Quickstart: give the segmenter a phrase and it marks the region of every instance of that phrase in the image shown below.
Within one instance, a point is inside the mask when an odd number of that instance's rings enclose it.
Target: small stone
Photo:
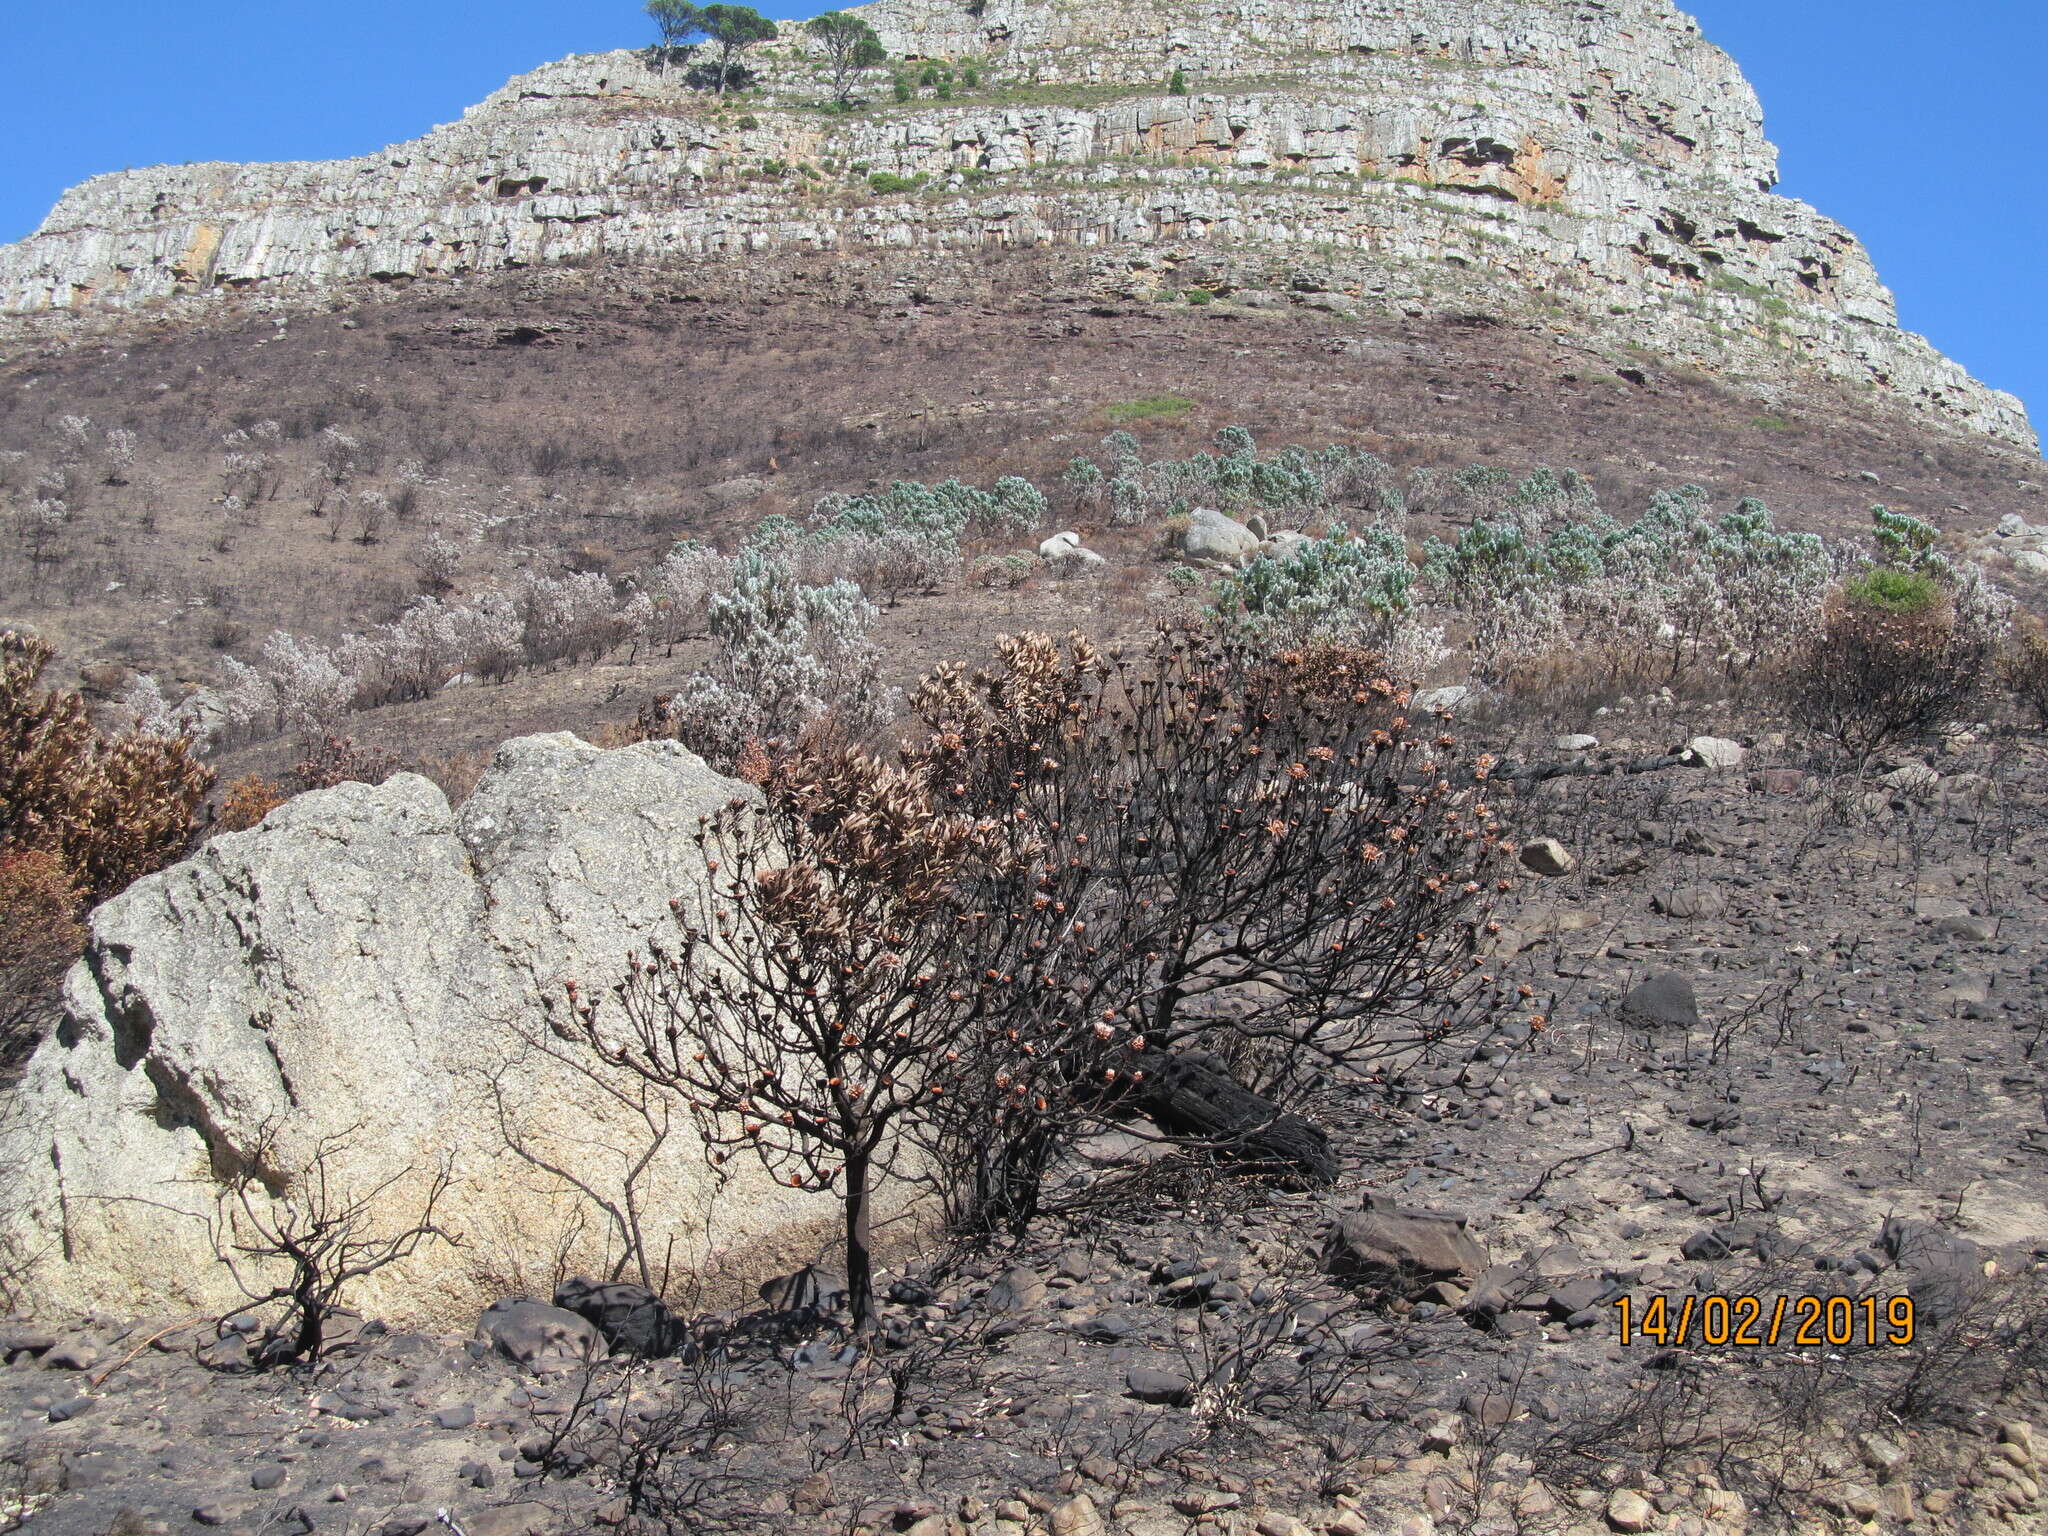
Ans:
[[[1642,1022],[1697,1028],[1701,1022],[1692,979],[1682,973],[1666,971],[1653,974],[1630,991],[1622,1003],[1623,1013]]]
[[[1259,1520],[1256,1526],[1257,1536],[1313,1536],[1311,1528],[1294,1516],[1276,1513],[1267,1515]]]
[[[1708,736],[1695,736],[1689,740],[1682,755],[1689,765],[1719,770],[1739,769],[1744,759],[1745,750],[1740,744],[1728,739]]]
[[[280,1464],[270,1463],[257,1466],[250,1474],[249,1482],[251,1488],[258,1491],[267,1491],[275,1489],[281,1485],[285,1478],[287,1469]]]
[[[1414,696],[1411,706],[1418,712],[1434,712],[1439,710],[1454,713],[1472,698],[1472,689],[1464,685],[1451,685],[1422,692]]]
[[[1547,1487],[1540,1482],[1530,1481],[1517,1495],[1514,1506],[1517,1513],[1526,1519],[1540,1519],[1555,1512],[1558,1506],[1555,1498]]]
[[[1747,1519],[1746,1504],[1741,1494],[1733,1490],[1710,1488],[1701,1491],[1700,1506],[1703,1512],[1711,1518],[1737,1524]]]
[[[1547,877],[1556,877],[1570,874],[1578,861],[1557,839],[1545,837],[1533,840],[1523,845],[1518,856],[1522,865],[1534,873]]]
[[[1991,942],[1996,936],[1996,923],[1989,919],[1969,915],[1945,916],[1934,923],[1935,931],[1943,935],[1963,942]]]
[[[1126,1389],[1130,1396],[1145,1402],[1183,1406],[1192,1399],[1192,1386],[1188,1379],[1179,1373],[1154,1367],[1132,1366],[1126,1373]]]
[[[1605,1514],[1609,1524],[1616,1532],[1637,1533],[1653,1530],[1656,1520],[1655,1511],[1647,1499],[1633,1490],[1617,1489],[1611,1495],[1607,1503]]]
[[[1554,742],[1554,750],[1566,752],[1575,752],[1591,750],[1600,746],[1600,738],[1591,734],[1577,733],[1558,736]]]
[[[1446,1415],[1433,1422],[1423,1433],[1421,1444],[1425,1453],[1446,1454],[1462,1442],[1464,1434],[1464,1423],[1454,1416]]]
[[[547,1506],[537,1502],[528,1502],[497,1506],[473,1512],[458,1523],[465,1536],[537,1536],[554,1528],[552,1514]]]
[[[83,1335],[72,1335],[60,1341],[41,1355],[44,1369],[72,1371],[89,1370],[103,1359],[103,1353],[96,1341]]]
[[[47,1410],[48,1421],[52,1423],[63,1423],[80,1417],[92,1411],[97,1401],[94,1397],[84,1395],[77,1395],[55,1403]]]
[[[1867,1433],[1859,1437],[1858,1444],[1864,1464],[1882,1474],[1890,1474],[1903,1465],[1907,1459],[1905,1450],[1897,1443],[1876,1433]]]
[[[251,1367],[252,1361],[246,1338],[237,1332],[208,1342],[198,1349],[198,1359],[201,1365],[209,1369],[226,1372],[245,1371]]]
[[[1715,918],[1724,914],[1727,908],[1727,898],[1719,888],[1711,885],[1693,884],[1653,895],[1653,907],[1664,915],[1686,920]]]
[[[1733,1251],[1730,1245],[1719,1232],[1713,1229],[1703,1229],[1689,1236],[1681,1246],[1681,1254],[1688,1260],[1699,1262],[1712,1262],[1729,1257]]]
[[[1052,1536],[1107,1536],[1107,1529],[1101,1514],[1091,1498],[1086,1493],[1080,1493],[1052,1509],[1047,1517]],[[944,1530],[944,1522],[940,1521],[940,1529]]]
[[[477,1421],[473,1404],[463,1403],[442,1408],[436,1411],[433,1417],[437,1426],[444,1430],[459,1430],[471,1427]]]
[[[1043,1304],[1046,1298],[1046,1287],[1042,1278],[1031,1269],[1016,1266],[1004,1273],[991,1287],[986,1300],[990,1310],[1001,1312],[1019,1312],[1031,1310]]]

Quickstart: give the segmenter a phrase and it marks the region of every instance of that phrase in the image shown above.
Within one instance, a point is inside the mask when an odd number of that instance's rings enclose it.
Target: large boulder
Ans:
[[[1181,544],[1185,557],[1191,563],[1213,561],[1231,565],[1243,564],[1253,558],[1261,547],[1261,538],[1245,525],[1212,508],[1198,508],[1192,512]]]
[[[670,929],[669,897],[706,877],[695,840],[701,816],[753,791],[672,742],[605,751],[558,733],[509,741],[459,812],[427,779],[403,773],[379,786],[348,784],[292,799],[252,830],[216,837],[190,859],[143,880],[93,913],[85,956],[66,979],[66,1019],[34,1055],[0,1134],[0,1235],[36,1256],[31,1298],[37,1310],[208,1311],[239,1299],[215,1249],[237,1235],[221,1225],[221,1182],[249,1169],[279,1189],[324,1153],[330,1192],[375,1195],[369,1225],[399,1231],[416,1220],[437,1169],[450,1178],[435,1220],[461,1243],[427,1242],[407,1261],[362,1280],[348,1300],[408,1320],[450,1320],[509,1290],[545,1293],[559,1263],[608,1268],[620,1238],[571,1179],[620,1205],[622,1171],[646,1146],[647,1120],[631,1111],[632,1084],[615,1096],[585,1073],[602,1070],[546,1024],[569,979],[599,998],[625,972],[628,955]],[[734,1159],[715,1181],[683,1112],[639,1181],[634,1198],[648,1250],[734,1286],[809,1260],[819,1249],[831,1208]]]

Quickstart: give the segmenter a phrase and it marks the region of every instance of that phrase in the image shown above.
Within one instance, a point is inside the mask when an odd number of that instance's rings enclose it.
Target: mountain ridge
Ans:
[[[1355,0],[1318,10],[1254,0],[1185,7],[1144,0],[1084,8],[1060,0],[882,0],[861,9],[897,58],[977,66],[975,89],[827,114],[814,61],[795,34],[760,54],[758,89],[723,103],[632,50],[573,56],[516,77],[457,120],[378,153],[341,161],[171,167],[98,176],[67,193],[33,236],[0,250],[0,313],[43,332],[126,314],[301,303],[466,274],[600,260],[649,265],[744,259],[767,265],[787,253],[1081,247],[1104,251],[1103,293],[1125,299],[1180,297],[1175,270],[1194,259],[1223,269],[1206,294],[1365,312],[1514,313],[1724,378],[1768,400],[1776,381],[1805,370],[1903,405],[1930,422],[2038,452],[2026,409],[1898,326],[1894,302],[1855,236],[1802,202],[1776,196],[1776,154],[1741,70],[1666,0]],[[1165,89],[1180,69],[1187,95]]]

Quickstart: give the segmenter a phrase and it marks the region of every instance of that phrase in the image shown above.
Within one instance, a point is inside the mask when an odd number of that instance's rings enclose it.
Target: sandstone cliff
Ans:
[[[630,1106],[564,1048],[558,1058],[521,1042],[548,1036],[543,1005],[573,977],[594,994],[624,973],[627,953],[668,927],[667,897],[705,874],[693,839],[699,816],[750,791],[671,742],[601,752],[565,734],[510,741],[458,813],[427,780],[403,774],[376,788],[353,783],[293,799],[252,831],[216,837],[191,859],[141,881],[94,913],[87,953],[68,978],[66,1023],[37,1052],[0,1135],[0,1236],[36,1259],[30,1295],[43,1308],[222,1309],[239,1299],[212,1248],[218,1179],[261,1157],[266,1183],[300,1177],[324,1138],[343,1142],[326,1169],[336,1194],[360,1195],[394,1179],[375,1216],[388,1229],[415,1219],[432,1172],[446,1167],[453,1182],[438,1214],[461,1247],[436,1244],[366,1282],[357,1303],[400,1317],[452,1319],[512,1289],[548,1290],[563,1267],[602,1271],[619,1252],[618,1234],[550,1165],[619,1204],[625,1167],[648,1151],[648,1125]],[[833,1205],[776,1185],[749,1159],[716,1179],[681,1115],[635,1190],[656,1272],[671,1266],[676,1285],[760,1277],[816,1259],[828,1245]]]
[[[1761,386],[1800,368],[1905,404],[1935,421],[2034,448],[2024,409],[1898,327],[1892,300],[1855,237],[1805,204],[1772,195],[1777,171],[1757,100],[1735,66],[1666,0],[1215,0],[1207,2],[1049,0],[881,0],[863,9],[896,56],[976,62],[980,83],[945,100],[882,101],[848,117],[821,111],[822,79],[798,40],[763,52],[760,90],[725,105],[632,51],[573,57],[516,79],[455,122],[376,155],[325,164],[175,166],[99,177],[68,193],[35,235],[0,252],[0,312],[84,316],[236,292],[259,304],[543,264],[602,259],[647,263],[749,258],[768,266],[777,252],[1080,246],[1102,250],[1101,286],[1134,298],[1175,292],[1174,268],[1194,256],[1224,263],[1226,289],[1364,310],[1512,312]],[[929,178],[918,189],[877,194],[873,173]],[[1189,95],[1165,88],[1184,69]]]

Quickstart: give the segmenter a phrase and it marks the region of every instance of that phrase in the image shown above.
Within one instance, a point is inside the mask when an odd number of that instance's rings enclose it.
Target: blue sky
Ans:
[[[328,158],[365,153],[451,118],[513,74],[569,52],[638,45],[650,36],[636,0],[364,0],[345,7],[296,6],[272,0],[214,0],[200,7],[144,4],[86,7],[31,0],[0,0],[0,241],[29,233],[64,188],[99,171],[187,160]],[[1690,0],[1708,36],[1736,56],[1763,97],[1770,134],[1783,150],[1784,187],[1859,233],[1899,297],[1903,320],[1988,381],[2021,395],[2048,426],[2048,207],[2034,190],[2048,5],[2026,0]],[[767,4],[775,17],[812,15],[820,6]]]

